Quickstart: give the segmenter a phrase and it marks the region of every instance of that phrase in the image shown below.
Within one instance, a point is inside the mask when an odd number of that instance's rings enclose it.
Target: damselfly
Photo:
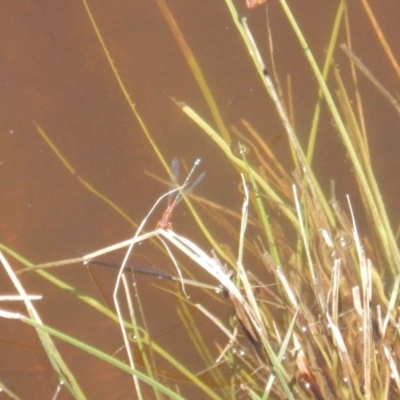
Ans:
[[[186,178],[181,188],[178,192],[173,201],[171,202],[172,197],[173,193],[169,196],[168,201],[168,207],[164,212],[162,217],[160,221],[158,221],[157,228],[167,229],[171,227],[171,221],[172,213],[177,204],[181,201],[183,197],[189,194],[201,181],[205,175],[205,171],[201,174],[189,185],[192,176],[197,166],[201,163],[201,158],[196,159],[192,168]],[[177,158],[173,158],[171,165],[172,181],[171,190],[177,187],[177,183],[179,175],[179,162]]]
[[[263,4],[267,1],[265,0],[246,0],[246,6],[250,9],[254,8],[259,5]]]

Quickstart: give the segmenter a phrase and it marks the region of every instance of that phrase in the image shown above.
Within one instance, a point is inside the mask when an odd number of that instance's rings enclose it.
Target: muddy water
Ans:
[[[134,225],[86,189],[79,181],[78,175],[114,202],[137,224],[166,187],[148,177],[145,171],[167,176],[123,96],[104,54],[82,3],[40,0],[35,2],[22,1],[3,4],[1,19],[0,120],[0,241],[34,263],[76,257],[127,238],[134,233]],[[113,60],[140,115],[167,160],[177,156],[189,165],[199,156],[208,175],[197,193],[238,211],[242,200],[237,188],[239,177],[216,147],[176,106],[171,98],[185,101],[209,121],[211,116],[199,89],[156,3],[143,2],[104,1],[90,6]],[[282,127],[234,27],[224,2],[189,2],[178,0],[168,5],[192,49],[212,90],[226,124],[240,126],[240,117],[249,120],[266,141],[274,144],[274,149],[286,167],[291,168],[285,139],[278,140]],[[21,278],[28,291],[45,295],[38,307],[45,322],[110,353],[116,353],[122,344],[117,325],[73,296],[30,272]],[[50,398],[58,383],[33,330],[15,322],[1,320],[2,359],[10,361],[0,367],[0,380],[22,398]],[[377,91],[361,76],[360,81],[374,168],[394,225],[398,226],[399,164],[398,116]],[[304,145],[307,141],[316,97],[316,82],[277,1],[267,0],[274,46],[274,61],[285,93],[289,74],[293,85],[294,123]],[[194,369],[201,370],[204,366],[193,354],[194,350],[176,313],[174,298],[163,290],[180,291],[178,286],[138,277],[137,283],[148,323],[155,337]],[[57,341],[58,346],[90,398],[131,398],[132,380],[122,372]],[[329,189],[329,179],[336,179],[337,196],[351,193],[357,202],[350,166],[329,116],[325,112],[317,145],[315,164],[318,176]],[[353,46],[358,55],[393,95],[399,91],[399,80],[383,54],[360,2],[352,2],[349,7]],[[292,1],[291,5],[320,64],[324,60],[337,3],[316,1]],[[52,271],[54,275],[105,304],[110,304],[116,272],[71,265]],[[393,0],[370,1],[395,56],[399,56],[398,25],[399,5]],[[239,3],[238,10],[247,17],[268,67],[273,66],[268,48],[265,6],[248,11]],[[169,259],[160,253],[155,244],[145,244],[136,250],[132,263],[174,270]],[[174,229],[195,239],[198,230],[184,206],[174,214]],[[37,132],[34,121],[43,128],[76,171],[75,175],[68,171]],[[164,371],[161,364],[160,375],[179,386],[185,396],[194,396],[184,378],[173,371]],[[346,81],[349,71],[346,57],[338,51],[335,57]],[[212,306],[219,307],[222,318],[228,319],[231,309],[222,298]],[[13,292],[6,276],[1,273],[2,293]],[[121,262],[123,252],[108,256],[109,261]],[[154,226],[162,213],[161,208],[151,219],[150,228]],[[200,326],[210,329],[210,323],[197,316]],[[193,290],[193,301],[208,302]],[[10,261],[17,269],[21,265],[10,257]],[[198,242],[210,247],[201,235]],[[21,305],[7,307],[23,311]],[[59,398],[70,398],[62,390]],[[215,331],[212,336],[225,340]]]

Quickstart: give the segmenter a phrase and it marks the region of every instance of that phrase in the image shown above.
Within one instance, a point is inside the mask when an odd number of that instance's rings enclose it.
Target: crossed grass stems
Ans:
[[[291,148],[295,170],[288,174],[274,155],[272,150],[247,121],[233,131],[240,141],[238,155],[231,150],[231,139],[198,64],[164,0],[156,0],[185,56],[214,117],[215,129],[185,103],[176,103],[211,139],[243,176],[244,200],[239,233],[229,219],[233,213],[220,207],[216,222],[237,238],[238,256],[232,257],[218,244],[190,201],[185,200],[198,224],[216,252],[210,255],[192,241],[170,229],[157,229],[145,234],[143,229],[148,217],[164,196],[159,199],[139,226],[133,238],[77,259],[34,266],[2,245],[1,248],[47,279],[64,289],[69,287],[47,272],[45,267],[90,261],[108,252],[127,247],[125,257],[116,279],[113,298],[117,315],[86,295],[80,295],[81,299],[119,323],[129,361],[128,365],[43,324],[28,296],[2,254],[1,258],[27,307],[30,317],[2,312],[3,317],[20,319],[36,327],[44,348],[61,380],[76,398],[86,398],[76,378],[69,370],[53,343],[51,336],[56,336],[132,374],[137,398],[144,398],[142,386],[144,382],[153,388],[155,398],[181,398],[176,389],[159,380],[155,373],[151,352],[157,353],[212,399],[248,396],[255,399],[277,398],[300,399],[304,398],[329,399],[390,398],[400,392],[400,377],[398,372],[399,344],[398,302],[400,258],[395,236],[389,222],[371,166],[361,97],[358,91],[356,67],[359,62],[352,51],[349,23],[344,0],[339,3],[324,66],[320,71],[302,33],[285,1],[280,2],[319,83],[319,92],[307,153],[302,150],[280,94],[276,89],[278,81],[274,70],[269,75],[245,20],[240,20],[232,1],[226,1],[238,31],[249,51],[255,66],[283,124]],[[237,324],[231,327],[200,305],[190,303],[184,288],[193,283],[178,275],[183,289],[176,295],[184,313],[189,305],[200,310],[226,335],[226,343],[217,345],[220,349],[216,363],[215,350],[201,340],[201,330],[189,330],[189,324],[195,326],[195,321],[186,322],[193,343],[216,384],[213,388],[150,339],[144,328],[136,323],[136,312],[124,273],[124,268],[136,242],[159,238],[177,268],[180,261],[174,258],[175,248],[214,277],[219,285],[203,288],[210,295],[220,286],[235,308]],[[340,205],[333,187],[329,199],[324,196],[311,167],[322,101],[326,103],[352,165],[370,228],[370,236],[360,238],[350,196]],[[339,72],[332,61],[342,25],[347,37],[345,50],[350,58],[356,101],[353,107]],[[133,112],[163,165],[168,171],[168,166],[131,100],[85,0],[84,5],[115,76]],[[83,185],[129,220],[124,212],[77,174],[41,127],[37,126],[38,131],[70,172],[74,173]],[[268,283],[262,282],[243,263],[246,252],[260,261],[272,278]],[[399,69],[367,1],[363,0],[363,5],[395,71]],[[144,369],[137,369],[130,336],[135,337],[135,344],[143,354]],[[368,78],[396,109],[397,103],[371,74]],[[229,380],[218,368],[224,363],[235,367]],[[253,157],[260,167],[256,168],[247,161],[245,148],[253,149]],[[260,233],[253,242],[245,236],[250,225]],[[332,71],[335,90],[329,89],[325,81]],[[251,344],[252,351],[236,351],[244,341]],[[122,315],[121,301],[128,304],[129,316]],[[207,207],[218,207],[196,197]],[[249,204],[256,214],[249,217]],[[282,240],[285,236],[295,238],[291,241]],[[385,287],[385,282],[392,282],[391,288]]]

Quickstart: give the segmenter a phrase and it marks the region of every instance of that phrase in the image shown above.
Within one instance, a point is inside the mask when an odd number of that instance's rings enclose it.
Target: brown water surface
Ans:
[[[166,188],[145,174],[146,170],[168,178],[124,98],[102,50],[82,3],[78,1],[3,1],[0,22],[1,69],[0,79],[0,242],[34,263],[77,257],[132,236],[135,231],[133,226],[88,190],[66,169],[37,132],[34,121],[42,127],[80,176],[113,201],[138,224]],[[109,1],[90,3],[94,16],[117,68],[138,111],[166,159],[176,156],[190,166],[196,157],[204,158],[201,167],[208,175],[196,192],[237,212],[243,197],[237,189],[241,178],[213,143],[184,115],[171,99],[183,100],[214,125],[207,105],[156,3],[151,1]],[[223,1],[196,1],[176,0],[168,3],[208,82],[227,126],[240,126],[240,117],[250,121],[266,142],[272,143],[284,131],[273,106],[255,72]],[[36,304],[44,322],[107,352],[118,354],[122,341],[117,325],[73,296],[32,273],[25,273],[21,279],[28,292],[43,294],[44,299]],[[49,399],[56,390],[58,379],[42,350],[34,330],[17,322],[1,319],[1,353],[0,381],[24,399]],[[394,226],[398,225],[400,149],[398,115],[364,77],[360,78],[373,165]],[[275,64],[285,92],[287,75],[292,78],[295,125],[305,145],[311,124],[316,96],[316,82],[277,1],[267,0],[273,38]],[[197,358],[176,310],[175,298],[164,290],[180,291],[180,286],[140,277],[137,285],[152,336],[192,369],[200,371],[205,366]],[[57,340],[57,345],[90,399],[132,398],[132,379],[126,374]],[[315,169],[326,191],[332,178],[336,180],[337,195],[342,201],[348,192],[352,195],[363,227],[361,206],[356,193],[350,165],[325,109],[316,151]],[[348,2],[354,51],[394,96],[400,91],[400,82],[381,50],[359,1]],[[323,62],[338,2],[317,0],[303,1],[291,0],[290,4],[319,63]],[[101,289],[96,287],[87,268],[80,264],[60,268],[51,272],[78,290],[111,305],[116,271],[91,267]],[[400,3],[394,0],[375,0],[370,2],[396,57],[400,59],[399,27]],[[268,66],[272,65],[268,48],[265,5],[248,12],[240,1],[237,8],[246,16]],[[171,262],[152,244],[147,243],[135,250],[134,262],[174,272]],[[174,229],[210,248],[184,207],[174,213]],[[177,385],[185,398],[202,398],[183,377],[160,362],[159,372],[170,385]],[[285,139],[275,141],[274,150],[288,169],[293,168]],[[225,339],[206,319],[195,315],[200,327],[223,346]],[[210,303],[226,322],[232,310],[225,298]],[[337,52],[334,58],[348,81],[348,64],[344,54]],[[1,273],[1,294],[14,292],[7,277]],[[208,299],[192,290],[192,300],[207,304]],[[161,206],[151,220],[149,229],[155,226],[163,211]],[[123,251],[109,257],[112,262],[122,262]],[[7,305],[3,308],[25,311],[21,305]],[[205,280],[205,275],[194,271],[197,279]],[[22,267],[9,256],[14,269]],[[70,398],[64,390],[58,398]],[[224,233],[220,231],[218,240],[224,242]],[[236,254],[235,243],[228,243]]]

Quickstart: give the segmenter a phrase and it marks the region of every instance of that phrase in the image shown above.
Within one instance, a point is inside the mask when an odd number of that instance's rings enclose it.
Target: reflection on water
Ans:
[[[166,176],[120,92],[82,5],[78,2],[46,2],[42,0],[34,2],[7,2],[0,18],[2,58],[0,102],[0,182],[2,189],[0,204],[0,241],[35,263],[79,256],[132,236],[134,228],[106,204],[95,197],[60,162],[36,131],[33,120],[42,126],[79,175],[121,207],[134,221],[139,222],[166,188],[150,180],[143,170]],[[208,138],[204,137],[172,101],[171,97],[187,102],[211,122],[211,114],[155,2],[94,2],[92,11],[108,45],[113,59],[141,115],[168,161],[176,156],[188,162],[202,156],[208,177],[199,190],[209,198],[235,210],[239,209],[243,197],[236,189],[241,180]],[[224,2],[187,2],[180,0],[171,5],[172,11],[201,65],[227,125],[239,125],[240,117],[250,121],[264,139],[271,142],[282,133],[281,126],[231,22]],[[21,277],[27,289],[45,295],[39,307],[45,322],[111,352],[118,352],[121,342],[116,324],[83,305],[67,292],[56,289],[33,273]],[[35,387],[37,399],[50,398],[57,385],[57,380],[31,329],[9,321],[2,321],[2,358],[11,361],[0,371],[0,380],[24,398],[32,398],[31,388]],[[296,128],[306,136],[310,126],[316,95],[316,84],[284,18],[278,1],[269,0],[268,4],[277,70],[284,92],[288,92],[286,76],[290,74],[293,85],[293,118]],[[364,80],[361,84],[364,102],[377,176],[395,224],[399,221],[397,171],[399,167],[396,115]],[[181,353],[187,363],[201,371],[203,365],[191,357],[190,339],[184,336],[184,326],[176,313],[176,299],[165,292],[180,290],[138,278],[142,301],[150,309],[145,314],[152,332],[174,352]],[[80,353],[78,358],[67,344],[56,342],[92,399],[128,396],[132,383],[130,377],[113,367]],[[328,190],[330,178],[337,180],[337,197],[353,192],[354,181],[348,172],[347,161],[329,117],[324,116],[315,165]],[[381,57],[374,37],[370,37],[368,21],[359,5],[351,3],[349,9],[354,28],[353,45],[362,59],[394,94],[398,89],[398,82]],[[319,60],[323,60],[336,4],[316,1],[291,3]],[[69,266],[53,273],[69,282],[78,290],[100,299],[98,291],[83,266]],[[263,5],[249,12],[242,1],[239,9],[246,15],[266,60],[270,60],[266,38],[266,15]],[[388,0],[378,7],[381,20],[388,32],[397,32],[399,4]],[[174,213],[174,228],[193,237],[199,232],[184,206]],[[183,394],[190,392],[181,375],[163,369],[162,364],[158,371],[165,379],[179,382]],[[112,291],[115,273],[103,272],[102,290],[108,298]],[[146,254],[156,266],[166,264],[164,256],[154,245]],[[213,300],[223,319],[228,319],[231,308],[226,299]],[[274,148],[279,158],[286,156],[287,146],[280,140]],[[345,62],[344,54],[337,54],[334,61]],[[211,328],[197,315],[206,331]],[[338,237],[340,247],[348,238]],[[291,162],[283,160],[283,164],[292,169]],[[214,331],[211,336],[225,341]],[[356,208],[361,204],[354,193]],[[208,300],[203,297],[197,300],[205,304]],[[158,312],[161,303],[167,307]],[[69,398],[64,392],[58,398]],[[153,227],[160,217],[155,215]]]

